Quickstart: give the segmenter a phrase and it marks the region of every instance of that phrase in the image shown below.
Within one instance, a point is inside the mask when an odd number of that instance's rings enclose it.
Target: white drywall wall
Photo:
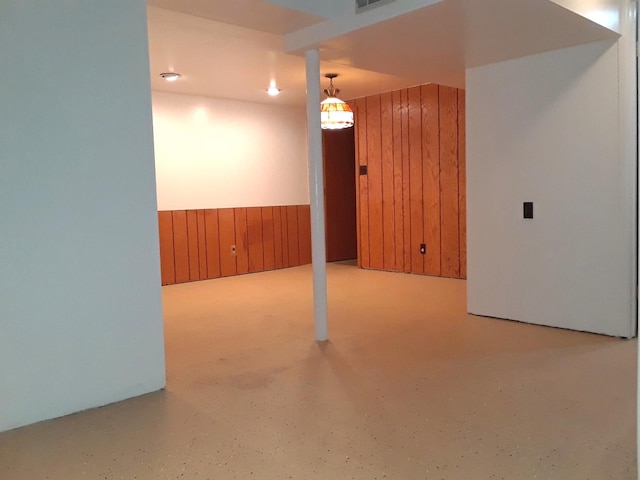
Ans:
[[[634,274],[635,250],[633,220],[636,214],[632,194],[635,158],[623,146],[621,113],[627,106],[620,100],[619,43],[600,42],[467,70],[468,309],[470,313],[619,336],[634,335]],[[534,201],[534,219],[523,220],[522,203]]]
[[[0,431],[161,389],[165,383],[163,331],[162,319],[145,4],[143,0],[96,2],[76,0],[45,2],[34,0],[6,0],[0,3],[0,55],[3,65],[0,81],[0,296]]]
[[[306,120],[304,108],[272,105],[158,92],[153,92],[153,115],[158,202],[158,210],[194,209],[309,204]]]

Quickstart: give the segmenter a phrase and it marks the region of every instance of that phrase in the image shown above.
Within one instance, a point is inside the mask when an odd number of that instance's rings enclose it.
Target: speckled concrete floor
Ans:
[[[319,346],[312,341],[310,267],[306,267],[164,288],[168,379],[166,391],[0,434],[0,480],[146,479],[245,479],[268,480],[390,479],[405,480],[546,479],[635,480],[635,426],[636,342],[465,315],[464,281],[366,271],[343,265],[330,265],[330,343]]]

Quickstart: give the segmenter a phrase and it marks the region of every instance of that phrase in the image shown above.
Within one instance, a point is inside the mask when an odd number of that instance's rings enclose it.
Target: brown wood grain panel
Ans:
[[[439,117],[440,139],[440,216],[441,256],[440,260],[442,276],[458,278],[460,269],[459,248],[459,189],[458,166],[458,102],[457,89],[449,87],[439,86]]]
[[[187,216],[187,232],[188,244],[189,266],[189,281],[195,281],[200,280],[199,263],[198,225],[197,214],[197,210],[187,210],[186,214]]]
[[[401,91],[394,91],[392,94],[392,167],[393,180],[394,238],[394,252],[395,258],[394,263],[396,271],[404,271],[404,227],[403,204],[403,166],[402,143],[402,98]]]
[[[465,90],[458,90],[458,155],[459,177],[459,185],[458,189],[459,199],[459,253],[460,261],[459,278],[466,278],[466,187],[466,113]]]
[[[264,270],[264,250],[263,239],[262,216],[262,209],[259,207],[246,208],[247,220],[247,232],[248,250],[249,272],[259,272]]]
[[[409,155],[410,151],[409,134],[409,107],[408,90],[404,89],[400,91],[401,105],[401,140],[402,162],[402,200],[403,222],[403,256],[404,272],[411,272],[412,268],[411,229],[410,174],[410,162]]]
[[[422,102],[422,142],[423,174],[423,190],[424,240],[427,250],[424,263],[424,273],[437,276],[441,274],[441,250],[440,179],[440,150],[441,146],[439,124],[439,86],[435,84],[421,86]]]
[[[236,252],[236,266],[238,274],[242,274],[249,273],[249,252],[247,220],[247,208],[234,208],[235,224]]]
[[[262,217],[263,248],[264,270],[273,270],[275,268],[275,247],[274,224],[274,220],[273,207],[262,207],[261,211]]]
[[[367,119],[368,196],[369,210],[369,253],[370,269],[383,269],[383,224],[382,205],[383,201],[382,186],[381,133],[381,100],[379,95],[366,97]]]
[[[230,276],[237,274],[237,256],[231,252],[232,246],[236,245],[235,214],[233,208],[225,208],[217,210],[218,218],[219,241],[220,263],[221,276]]]
[[[364,268],[372,268],[457,277],[466,277],[466,224],[464,92],[451,88],[431,84],[355,100],[356,123],[355,134],[357,165],[368,165],[368,175],[358,176],[356,184],[359,265]],[[426,255],[419,254],[421,243],[426,244]]]
[[[160,255],[161,275],[161,279],[162,285],[170,285],[176,283],[175,276],[174,253],[173,234],[172,215],[172,211],[160,211],[158,214],[159,236]]]
[[[353,129],[354,133],[354,157],[355,161],[353,166],[354,170],[355,201],[356,211],[356,249],[355,256],[358,267],[362,267],[360,256],[361,247],[360,242],[360,214],[361,216],[360,207],[359,169],[360,162],[359,157],[359,143],[358,124],[360,116],[358,109],[358,104],[356,100],[348,102],[354,113],[354,117],[355,125]]]
[[[354,133],[354,153],[355,157],[354,174],[355,181],[356,203],[356,258],[357,266],[361,268],[361,262],[359,257],[360,249],[360,211],[359,166],[359,161],[358,144],[359,146],[358,127],[357,129],[359,115],[356,99],[348,102],[354,113],[354,118],[355,126],[353,127]]]
[[[176,283],[182,283],[190,281],[189,254],[189,248],[187,222],[187,212],[184,210],[172,211],[173,236]]]
[[[294,266],[290,260],[289,246],[288,223],[288,211],[286,206],[281,206],[280,209],[281,226],[282,246],[283,264],[283,268]]]
[[[423,226],[424,219],[423,212],[423,164],[422,141],[422,120],[421,87],[413,87],[408,90],[409,140],[409,170],[410,182],[409,189],[410,205],[411,239],[410,244],[411,266],[410,271],[414,273],[424,273],[424,256],[419,253],[420,244],[425,242]],[[426,248],[433,248],[429,244]]]
[[[200,280],[204,280],[208,278],[207,267],[207,257],[206,234],[205,211],[206,210],[200,209],[196,211],[197,225],[198,258],[199,263],[198,267]]]
[[[300,265],[298,237],[298,225],[297,206],[294,205],[286,207],[287,213],[287,228],[288,238],[289,266],[296,266]]]
[[[274,252],[274,268],[279,269],[284,268],[283,257],[283,241],[282,230],[281,207],[279,206],[272,207],[273,215],[273,230]]]
[[[212,209],[204,210],[205,231],[206,241],[206,270],[208,279],[217,278],[221,276],[220,256],[220,242],[218,226],[218,210]]]
[[[395,200],[394,191],[395,187],[394,164],[393,97],[391,93],[385,93],[380,96],[381,106],[381,119],[380,123],[381,129],[381,153],[382,175],[382,206],[383,228],[383,268],[386,270],[396,270],[396,255]]]
[[[358,234],[358,264],[363,268],[370,268],[369,226],[368,175],[360,175],[358,170],[357,175],[357,182],[359,213]],[[358,116],[358,120],[356,124],[358,141],[356,146],[359,166],[366,166],[368,162],[367,151],[367,118],[366,101],[363,97],[356,101]]]
[[[312,262],[311,239],[311,228],[310,205],[300,205],[297,207],[298,231],[299,259],[300,265],[305,265]]]

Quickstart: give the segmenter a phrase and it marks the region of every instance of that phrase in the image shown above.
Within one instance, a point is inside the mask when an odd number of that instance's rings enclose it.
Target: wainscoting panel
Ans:
[[[163,285],[172,284],[176,283],[175,276],[174,244],[173,235],[172,212],[168,211],[159,212],[159,233],[160,251],[161,273],[161,280]]]
[[[158,212],[160,241],[160,253],[162,284],[167,285],[296,266],[311,263],[310,205],[283,206],[167,211]]]
[[[271,270],[275,269],[275,250],[274,227],[274,220],[273,207],[261,207],[262,232],[263,252],[263,270]]]
[[[221,276],[231,276],[237,274],[236,261],[236,256],[232,251],[232,246],[236,245],[234,208],[226,208],[217,210],[218,221],[219,254],[221,269]]]
[[[220,245],[218,210],[203,210],[205,219],[205,239],[206,247],[207,279],[217,278],[221,276]]]
[[[174,259],[176,278],[176,283],[182,283],[190,281],[189,262],[189,252],[187,222],[187,211],[173,211],[172,214],[174,249]]]

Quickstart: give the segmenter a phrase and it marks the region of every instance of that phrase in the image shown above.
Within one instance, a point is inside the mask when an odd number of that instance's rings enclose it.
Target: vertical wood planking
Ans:
[[[380,96],[380,110],[381,146],[382,180],[382,203],[383,233],[382,237],[383,245],[383,268],[386,270],[396,270],[396,240],[395,217],[395,203],[394,188],[395,184],[394,169],[394,161],[393,98],[391,93],[385,93]]]
[[[275,248],[274,225],[274,220],[273,207],[261,207],[262,221],[263,245],[264,270],[273,270],[275,268]]]
[[[305,265],[312,262],[311,243],[311,230],[310,207],[309,205],[297,205],[298,233],[299,257],[299,265]]]
[[[298,225],[297,206],[294,205],[286,207],[287,213],[287,228],[288,238],[289,266],[296,266],[300,265],[298,238]]]
[[[279,269],[284,267],[283,258],[283,240],[282,231],[281,208],[280,206],[275,206],[272,208],[273,214],[273,227],[274,249],[274,268]]]
[[[401,91],[395,91],[392,94],[392,146],[393,197],[394,217],[394,234],[395,258],[394,263],[396,271],[404,271],[404,227],[403,204],[403,165],[402,142],[402,96]]]
[[[231,246],[236,245],[235,222],[235,216],[233,208],[218,209],[219,249],[220,247],[220,262],[221,276],[230,276],[237,274],[237,257],[231,253]]]
[[[441,242],[440,197],[440,147],[439,102],[439,86],[434,84],[421,86],[422,104],[422,151],[423,173],[422,187],[424,216],[423,233],[427,251],[424,264],[424,273],[431,275],[441,275]]]
[[[361,234],[360,230],[361,220],[360,191],[359,166],[360,164],[359,141],[359,135],[358,126],[361,116],[358,109],[358,104],[356,100],[348,102],[354,113],[354,119],[355,123],[354,132],[355,161],[353,167],[355,170],[356,205],[356,258],[358,267],[362,267],[360,255],[361,249],[361,239],[360,241]]]
[[[408,90],[409,139],[409,169],[410,183],[409,188],[410,206],[411,240],[410,244],[411,266],[410,271],[414,273],[424,273],[424,255],[420,254],[419,248],[420,244],[425,242],[424,238],[423,223],[423,164],[422,141],[422,119],[421,96],[421,87],[413,87]]]
[[[236,266],[238,274],[242,274],[249,273],[249,257],[248,242],[247,219],[247,208],[234,208],[235,226],[236,250]]]
[[[221,276],[220,257],[220,238],[218,226],[218,210],[212,209],[204,210],[205,233],[206,239],[206,258],[207,266],[206,270],[208,279],[216,278]]]
[[[193,281],[200,280],[199,265],[198,231],[197,210],[187,210],[186,214],[187,218],[187,235],[188,245],[189,267],[189,281]]]
[[[204,280],[208,278],[207,267],[207,256],[206,233],[206,229],[205,214],[206,210],[201,209],[196,211],[197,225],[198,253],[199,267],[199,279]]]
[[[181,283],[190,281],[189,264],[189,246],[187,228],[187,212],[184,210],[172,211],[173,236],[176,283]]]
[[[176,283],[175,276],[174,253],[173,236],[172,213],[169,211],[159,211],[158,216],[160,251],[161,275],[161,279],[162,285],[170,285]]]
[[[458,90],[458,159],[459,181],[458,187],[459,201],[459,253],[460,261],[459,278],[466,278],[466,113],[465,90]]]
[[[162,283],[166,285],[274,269],[311,263],[311,230],[309,205],[187,210],[158,212]],[[232,246],[237,248],[234,256],[231,251]]]
[[[295,266],[290,262],[289,245],[288,225],[287,210],[287,206],[280,206],[281,230],[282,244],[283,264],[283,268],[286,268],[290,266]]]
[[[403,271],[408,272],[412,272],[412,255],[411,218],[410,169],[409,113],[409,103],[408,90],[405,89],[400,91],[401,103],[401,141],[402,163],[402,190],[403,202],[402,206],[403,214],[403,253],[404,267]]]
[[[380,103],[380,95],[375,95],[366,98],[367,120],[367,151],[368,173],[368,195],[369,217],[369,252],[370,268],[377,269],[383,269],[383,226],[382,205],[383,201],[382,188],[381,132]]]
[[[358,256],[360,266],[364,268],[370,268],[369,227],[369,211],[368,188],[368,175],[360,175],[357,171],[360,212],[360,219],[358,236],[359,242],[359,249]],[[362,98],[356,101],[358,112],[358,121],[355,126],[358,130],[358,142],[357,146],[359,166],[368,166],[367,145],[368,141],[367,130],[367,115],[366,100]]]
[[[460,265],[459,248],[459,189],[458,166],[458,101],[457,92],[455,88],[441,86],[439,90],[440,162],[440,201],[441,223],[441,276],[459,278]]]
[[[249,272],[258,272],[264,270],[264,252],[263,239],[262,216],[262,211],[260,207],[246,208],[247,222],[247,228],[248,258]]]

